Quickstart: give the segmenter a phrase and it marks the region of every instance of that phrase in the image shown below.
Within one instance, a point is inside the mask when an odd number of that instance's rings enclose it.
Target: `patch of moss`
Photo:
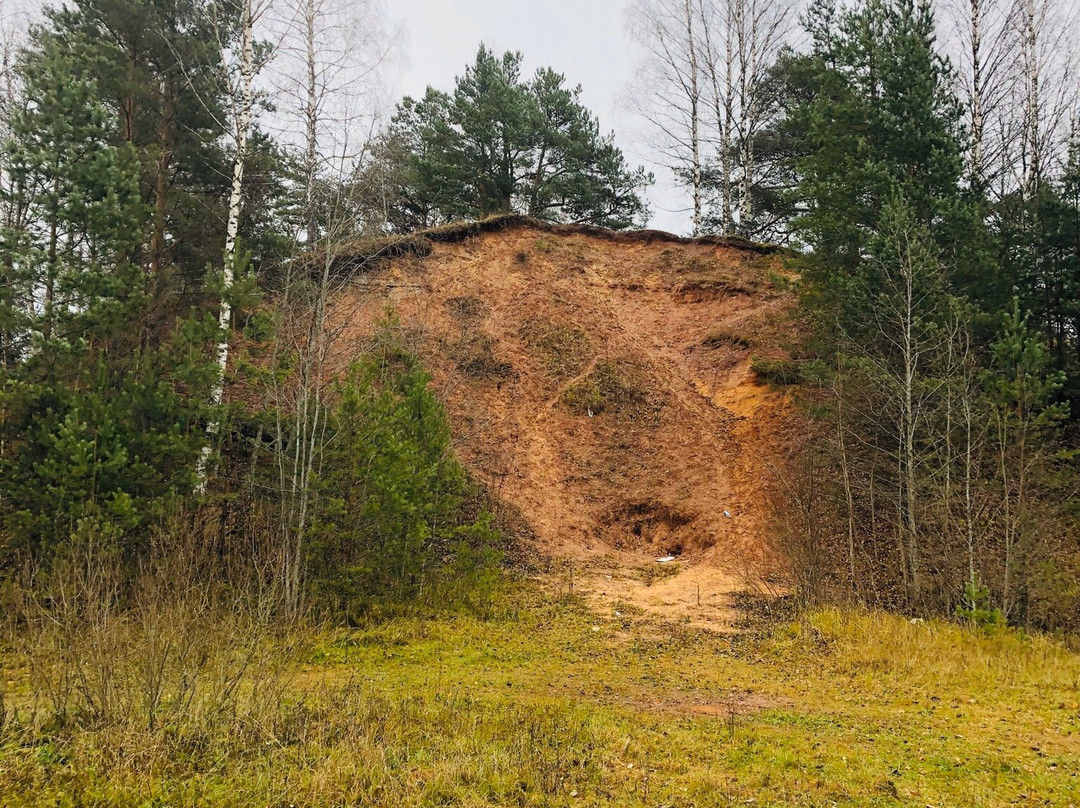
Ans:
[[[452,315],[463,320],[470,320],[478,318],[487,313],[488,309],[486,305],[479,297],[473,296],[458,296],[447,299],[444,304]]]

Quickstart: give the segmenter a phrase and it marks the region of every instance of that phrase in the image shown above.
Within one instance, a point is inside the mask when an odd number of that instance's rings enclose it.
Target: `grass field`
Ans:
[[[254,680],[231,707],[149,728],[144,720],[75,721],[62,728],[30,716],[23,667],[12,651],[6,656],[7,716],[0,749],[0,806],[651,806],[1080,806],[1080,658],[1049,639],[1003,631],[991,636],[945,623],[920,623],[875,613],[832,610],[731,635],[705,633],[627,613],[596,614],[575,600],[555,599],[527,583],[507,591],[492,616],[394,619],[362,630],[313,632],[279,645],[272,688]]]

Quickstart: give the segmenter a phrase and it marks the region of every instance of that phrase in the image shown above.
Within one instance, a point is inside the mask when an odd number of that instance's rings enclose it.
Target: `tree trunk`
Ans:
[[[307,73],[306,78],[306,93],[304,113],[305,133],[305,158],[306,180],[305,196],[306,242],[309,249],[315,245],[318,239],[318,231],[316,209],[316,185],[318,174],[318,106],[316,28],[317,9],[315,0],[306,0],[304,8],[304,38]]]
[[[734,173],[732,154],[734,123],[733,73],[735,57],[730,29],[726,37],[725,58],[725,90],[723,98],[723,113],[721,117],[718,110],[719,125],[721,132],[721,157],[722,175],[721,194],[723,233],[733,233],[735,229],[733,197],[734,185],[733,181]],[[731,4],[726,6],[728,13],[728,27],[731,28]]]
[[[702,224],[703,197],[702,176],[702,164],[700,138],[700,119],[699,106],[700,100],[698,55],[693,20],[693,11],[690,0],[684,0],[685,28],[688,50],[690,91],[689,95],[690,111],[691,165],[692,174],[693,212],[692,232],[694,236],[700,235]]]
[[[155,285],[155,295],[161,294],[163,281],[161,274],[164,263],[165,241],[165,225],[168,202],[169,180],[173,154],[172,131],[172,118],[174,111],[174,99],[172,87],[163,81],[162,90],[162,111],[157,133],[159,154],[155,169],[153,228],[151,237],[149,269],[152,281]]]
[[[240,76],[240,97],[235,122],[235,152],[223,262],[223,280],[218,322],[220,337],[216,350],[217,374],[209,403],[216,409],[223,401],[224,382],[229,354],[229,339],[232,313],[229,295],[233,287],[237,257],[237,239],[242,200],[244,168],[247,156],[248,139],[253,105],[254,56],[253,27],[251,0],[246,0],[243,11]],[[210,458],[221,427],[220,416],[215,413],[207,427],[206,442],[197,465],[197,492],[205,492]]]
[[[856,566],[855,537],[856,530],[854,496],[850,471],[850,461],[845,434],[846,430],[844,408],[843,368],[840,368],[837,374],[838,385],[835,391],[837,406],[837,438],[845,497],[849,583],[853,595],[859,592]]]
[[[45,340],[50,339],[52,334],[53,314],[55,298],[55,290],[58,271],[59,209],[59,165],[55,165],[56,176],[53,185],[49,226],[49,238],[47,252],[47,267],[44,294],[42,335]]]
[[[1042,158],[1041,128],[1040,75],[1036,10],[1036,0],[1025,0],[1024,11],[1024,76],[1026,93],[1024,119],[1024,163],[1025,167],[1024,188],[1025,197],[1029,202],[1035,198],[1041,178]]]
[[[972,66],[971,115],[972,156],[971,161],[971,184],[976,189],[982,189],[985,174],[984,167],[984,143],[985,135],[982,52],[982,32],[981,28],[984,0],[970,0],[970,46]]]
[[[903,516],[910,576],[910,595],[913,603],[918,603],[921,587],[921,567],[919,551],[916,497],[916,422],[915,389],[918,359],[918,350],[914,333],[915,317],[915,294],[913,268],[908,266],[904,271],[905,289],[905,305],[901,339],[903,356],[901,445],[903,472]]]

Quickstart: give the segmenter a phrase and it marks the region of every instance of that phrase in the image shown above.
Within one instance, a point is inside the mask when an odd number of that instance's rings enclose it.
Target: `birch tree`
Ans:
[[[318,191],[355,172],[366,156],[371,132],[387,105],[384,96],[385,79],[396,64],[400,53],[400,32],[389,23],[379,0],[362,0],[352,3],[341,0],[282,0],[275,9],[274,27],[281,37],[269,70],[269,83],[276,100],[275,126],[282,141],[299,150],[302,176],[302,241],[313,247],[319,240]]]
[[[942,271],[932,238],[902,201],[893,201],[884,210],[879,235],[873,248],[873,266],[879,278],[879,291],[871,297],[874,302],[872,313],[878,344],[869,354],[889,399],[897,403],[892,409],[897,475],[896,498],[898,549],[904,561],[904,578],[910,601],[914,604],[921,599],[925,575],[921,543],[922,485],[921,474],[928,461],[924,451],[930,400],[940,391],[931,371],[946,341],[939,327]]]
[[[277,511],[273,574],[283,610],[293,616],[300,607],[306,541],[310,524],[313,478],[318,472],[328,427],[324,389],[330,375],[326,363],[335,341],[327,326],[327,311],[336,290],[330,272],[340,245],[355,234],[354,205],[349,204],[350,178],[366,154],[371,128],[381,109],[381,78],[398,45],[396,33],[388,29],[377,0],[352,4],[336,0],[277,0],[262,11],[261,35],[271,56],[262,68],[257,49],[253,88],[245,82],[244,59],[238,61],[234,119],[251,108],[252,94],[269,96],[272,102],[259,121],[300,167],[284,191],[289,212],[282,222],[281,275],[275,279],[273,300],[276,329],[272,338],[265,406],[274,417],[269,428],[260,427],[253,446],[251,484],[254,488],[264,438],[269,438],[272,502]],[[234,238],[230,254],[235,266],[237,254]]]
[[[1003,167],[1003,132],[1008,131],[1002,118],[1009,114],[1008,104],[1018,79],[1015,69],[1020,41],[1015,21],[1016,0],[947,0],[942,5],[942,23],[946,51],[956,68],[957,88],[964,105],[970,140],[969,149],[969,180],[973,187],[985,190],[993,189]]]
[[[639,81],[631,90],[630,106],[649,126],[652,144],[664,158],[667,166],[691,189],[694,234],[705,228],[755,235],[755,199],[762,172],[756,145],[764,129],[781,112],[776,94],[771,91],[770,74],[783,47],[788,43],[796,16],[796,0],[639,0],[630,6],[627,28],[644,55]],[[707,216],[704,211],[711,197],[716,197]]]
[[[697,8],[706,70],[708,75],[708,106],[712,116],[712,135],[710,140],[719,168],[719,175],[713,183],[719,185],[719,212],[714,212],[712,218],[718,222],[723,233],[735,232],[734,182],[735,178],[734,161],[735,154],[734,143],[736,105],[735,84],[736,44],[732,36],[733,24],[733,2],[698,1]]]
[[[232,314],[231,294],[239,259],[237,244],[244,187],[244,169],[249,156],[249,146],[255,99],[255,78],[265,61],[256,59],[255,28],[269,7],[268,0],[241,0],[238,24],[239,42],[231,48],[225,19],[215,19],[215,29],[224,64],[230,69],[225,78],[231,105],[231,123],[233,142],[233,165],[227,213],[226,236],[222,260],[222,290],[218,313],[219,339],[215,348],[217,374],[210,397],[210,403],[215,413],[219,412],[223,399],[225,377],[228,364]],[[220,415],[213,415],[207,426],[207,441],[202,450],[196,469],[198,493],[205,492],[209,462],[222,425]]]
[[[286,379],[273,376],[269,403],[275,416],[273,428],[274,466],[278,498],[280,543],[277,561],[284,608],[294,616],[301,606],[305,546],[310,526],[314,479],[319,472],[329,431],[326,389],[333,375],[327,366],[341,329],[348,323],[345,319],[332,328],[327,318],[330,303],[346,279],[335,279],[331,270],[354,229],[348,184],[339,182],[332,197],[322,197],[324,229],[320,248],[299,261],[289,263],[277,307],[279,322],[273,345],[272,365],[295,369]]]
[[[719,136],[716,146],[721,166],[720,220],[725,231],[736,230],[744,235],[755,236],[755,198],[762,171],[756,146],[763,131],[781,112],[778,96],[771,89],[770,75],[783,47],[789,43],[796,18],[796,3],[789,0],[697,0],[700,25],[706,49],[705,65],[709,74],[710,104],[715,119],[714,130]]]
[[[279,570],[285,608],[293,615],[300,608],[303,565],[313,497],[312,484],[320,466],[329,426],[326,406],[327,362],[336,338],[327,321],[328,307],[337,290],[331,271],[340,247],[356,230],[350,178],[363,161],[381,105],[382,76],[396,55],[397,37],[387,26],[382,10],[374,1],[351,4],[334,0],[294,0],[280,7],[282,38],[273,66],[271,83],[277,91],[282,138],[300,150],[302,173],[299,229],[294,243],[307,250],[309,259],[289,263],[278,303],[279,327],[274,343],[274,362],[296,368],[289,380],[276,379],[270,392],[275,419],[273,438],[280,530]]]
[[[637,84],[631,91],[629,107],[646,121],[651,132],[650,144],[679,181],[690,188],[692,199],[692,233],[697,236],[702,229],[704,199],[702,141],[702,121],[705,74],[703,70],[701,48],[701,14],[695,0],[636,0],[627,8],[627,32],[641,49],[644,57]]]
[[[1013,187],[1020,190],[1025,201],[1033,200],[1044,181],[1060,173],[1066,160],[1069,129],[1079,101],[1076,64],[1078,54],[1076,10],[1074,6],[1049,0],[1018,0],[1012,18],[1019,44],[1018,60],[1019,79],[1014,86],[1012,101],[1013,118],[1002,126],[1009,135],[1009,148],[1005,154],[1006,163],[1013,167]]]

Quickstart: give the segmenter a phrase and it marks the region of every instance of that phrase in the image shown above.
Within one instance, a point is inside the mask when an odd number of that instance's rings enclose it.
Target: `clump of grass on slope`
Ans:
[[[595,415],[604,412],[612,412],[625,417],[638,417],[647,411],[650,400],[650,386],[644,369],[626,360],[606,361],[597,362],[593,371],[566,388],[561,398],[569,410],[578,415]]]
[[[530,320],[522,329],[521,336],[529,348],[537,352],[548,372],[559,378],[565,378],[579,371],[587,360],[591,352],[591,345],[589,337],[585,330],[573,324],[542,320]]]

